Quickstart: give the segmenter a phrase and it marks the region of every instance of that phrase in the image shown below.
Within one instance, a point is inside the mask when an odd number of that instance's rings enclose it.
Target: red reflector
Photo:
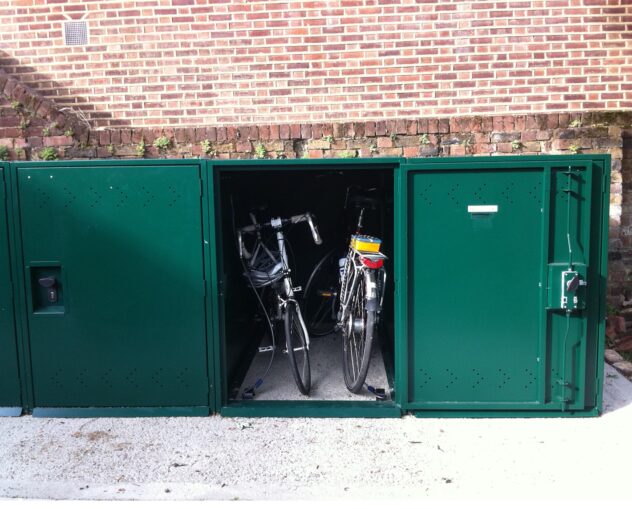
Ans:
[[[383,267],[384,260],[380,258],[380,259],[373,261],[369,259],[364,257],[360,257],[360,259],[364,266],[365,266],[371,269],[378,269],[382,267]]]

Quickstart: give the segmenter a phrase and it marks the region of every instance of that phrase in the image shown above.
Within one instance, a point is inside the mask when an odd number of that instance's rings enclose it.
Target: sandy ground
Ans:
[[[100,499],[219,499],[374,498],[385,499],[414,497],[500,499],[510,498],[576,500],[584,501],[627,497],[632,441],[632,384],[607,365],[604,391],[605,413],[601,418],[569,419],[419,419],[412,417],[397,419],[236,419],[222,418],[50,419],[26,417],[0,419],[0,498]]]

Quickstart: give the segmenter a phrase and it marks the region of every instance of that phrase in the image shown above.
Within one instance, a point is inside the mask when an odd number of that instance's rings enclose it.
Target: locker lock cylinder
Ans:
[[[42,277],[38,279],[38,284],[47,290],[47,298],[49,303],[56,303],[58,300],[57,282],[55,276],[49,276],[47,277]]]

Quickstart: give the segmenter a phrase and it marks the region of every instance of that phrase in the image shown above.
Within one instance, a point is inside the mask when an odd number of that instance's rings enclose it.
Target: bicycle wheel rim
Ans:
[[[298,314],[297,303],[289,301],[286,306],[285,319],[286,344],[292,373],[299,391],[303,394],[308,396],[311,386],[311,374],[309,358],[309,354],[307,346],[307,339]]]
[[[357,393],[361,390],[364,384],[368,370],[370,359],[372,341],[374,332],[375,312],[367,310],[366,293],[366,285],[371,282],[372,272],[364,272],[357,283],[352,295],[349,296],[351,307],[349,317],[350,322],[343,325],[343,339],[342,343],[343,355],[343,373],[346,385],[349,391]]]
[[[335,250],[331,250],[316,264],[310,276],[303,292],[302,307],[303,316],[310,336],[319,337],[325,336],[333,333],[336,326],[336,314],[338,297],[327,297],[318,295],[318,292],[327,291],[333,295],[339,293],[339,274]]]

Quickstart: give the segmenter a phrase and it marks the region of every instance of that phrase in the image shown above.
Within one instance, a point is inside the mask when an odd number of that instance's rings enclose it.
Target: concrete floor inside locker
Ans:
[[[277,348],[268,373],[264,378],[264,383],[258,388],[254,399],[258,401],[287,400],[365,401],[375,401],[375,396],[365,389],[358,394],[350,393],[345,386],[342,368],[341,347],[340,335],[332,334],[327,336],[310,338],[310,365],[312,386],[308,397],[300,393],[294,381],[287,355],[282,352],[285,346]],[[366,383],[376,388],[385,389],[389,395],[389,386],[382,354],[381,343],[377,337],[373,348]],[[272,355],[270,351],[257,353],[245,377],[236,398],[240,400],[244,390],[265,374]]]
[[[632,383],[606,364],[604,387],[604,415],[598,418],[447,419],[406,417],[399,419],[344,419],[224,418],[217,416],[202,418],[132,418],[54,419],[25,417],[0,419],[0,498],[83,499],[205,500],[363,498],[390,501],[401,498],[556,499],[560,504],[580,500],[584,504],[629,498],[629,459],[632,453]]]

